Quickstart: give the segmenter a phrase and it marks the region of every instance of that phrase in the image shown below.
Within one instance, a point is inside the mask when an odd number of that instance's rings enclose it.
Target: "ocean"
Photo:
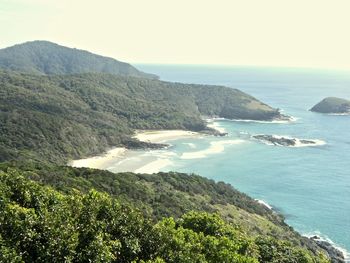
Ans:
[[[309,109],[325,97],[332,96],[350,99],[350,72],[309,69],[208,66],[150,65],[135,65],[141,70],[159,75],[162,80],[191,83],[223,85],[239,89],[274,107],[279,108],[286,114],[293,116],[296,120],[290,123],[274,123],[215,120],[214,125],[227,131],[229,135],[223,138],[207,137],[180,139],[171,142],[172,146],[165,155],[158,151],[147,153],[166,160],[167,165],[161,169],[167,171],[171,170],[197,174],[216,180],[232,184],[235,188],[267,203],[286,217],[286,222],[305,235],[318,235],[333,242],[350,252],[350,116],[327,115],[310,112]],[[326,143],[311,147],[286,147],[269,145],[250,137],[257,134],[279,135],[302,139],[313,139]]]

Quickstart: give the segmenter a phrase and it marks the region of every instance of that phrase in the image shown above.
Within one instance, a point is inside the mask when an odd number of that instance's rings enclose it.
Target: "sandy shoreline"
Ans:
[[[164,143],[171,140],[175,140],[181,138],[185,138],[189,137],[198,136],[201,134],[199,133],[190,131],[180,130],[156,130],[148,131],[137,131],[135,136],[132,136],[135,138],[141,141],[155,143]]]
[[[166,166],[170,164],[168,160],[158,159],[154,160],[140,155],[141,151],[135,150],[131,150],[121,147],[117,147],[107,151],[105,154],[77,160],[73,160],[68,163],[69,166],[76,167],[82,167],[100,169],[107,169],[112,170],[116,165],[121,164],[126,160],[134,159],[135,161],[133,165],[129,165],[124,169],[131,172],[144,173],[154,173],[159,171]],[[182,130],[155,130],[149,131],[137,131],[133,137],[141,141],[156,143],[165,143],[174,140],[202,136],[200,133]]]
[[[68,163],[69,166],[76,167],[83,167],[99,169],[103,169],[103,168],[108,161],[110,161],[116,158],[121,157],[124,155],[127,149],[122,147],[118,147],[107,151],[105,154],[97,156],[87,158],[83,159],[73,160]]]

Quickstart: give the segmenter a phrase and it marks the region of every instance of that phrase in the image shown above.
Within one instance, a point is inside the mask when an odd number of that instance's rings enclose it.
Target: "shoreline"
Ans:
[[[146,149],[128,149],[127,147],[120,147],[111,148],[104,153],[98,155],[80,159],[72,160],[67,163],[68,166],[80,168],[83,167],[88,168],[109,170],[113,172],[126,172],[149,173],[154,173],[158,172],[163,168],[172,164],[166,159],[161,157],[157,158],[148,156]],[[184,130],[136,130],[132,138],[136,139],[142,142],[157,144],[167,144],[172,145],[167,142],[174,140],[190,138],[199,138],[203,136],[216,136],[215,134],[211,134]],[[220,134],[227,134],[225,128],[220,125],[217,121],[243,121],[241,120],[231,120],[223,118],[213,118],[203,118],[207,123],[207,127],[218,132]],[[209,150],[219,151],[224,146],[220,144],[237,144],[243,142],[240,140],[231,140],[231,141],[219,143],[214,143]],[[207,151],[202,151],[194,153],[185,154],[180,159],[193,159],[200,158]],[[151,151],[157,151],[166,150],[166,149],[154,149]],[[272,121],[266,121],[266,123],[275,123]],[[245,121],[249,122],[252,120],[247,120]],[[194,154],[198,154],[195,157]]]
[[[147,156],[147,152],[142,149],[131,150],[124,147],[115,147],[107,151],[103,154],[86,158],[69,161],[67,165],[70,166],[79,168],[83,167],[87,168],[115,170],[117,171],[118,166],[124,167],[125,172],[150,173],[156,173],[166,166],[170,165],[171,163],[165,159],[157,158],[152,158]],[[150,143],[166,143],[173,140],[198,137],[204,136],[206,135],[197,132],[182,130],[138,130],[132,138],[138,139],[140,141]],[[125,161],[135,160],[132,164],[126,165]]]
[[[301,235],[309,239],[314,241],[318,246],[326,251],[332,259],[337,259],[338,261],[336,262],[342,262],[346,263],[350,262],[350,254],[348,250],[347,250],[343,247],[337,244],[332,240],[326,236],[323,235],[319,232],[317,231],[313,233],[301,234]]]
[[[109,150],[103,154],[86,158],[74,160],[69,161],[67,165],[70,166],[79,168],[83,167],[90,168],[99,169],[103,169],[104,165],[105,164],[109,161],[113,160],[115,158],[121,157],[126,153],[127,149],[123,147],[117,147]]]
[[[173,140],[190,137],[197,136],[203,135],[197,132],[182,130],[137,130],[135,135],[132,138],[138,139],[140,141],[152,143],[164,143]]]
[[[271,124],[290,124],[298,121],[299,119],[298,117],[292,116],[287,116],[290,118],[286,119],[278,119],[278,118],[270,120],[262,120],[244,119],[231,119],[219,117],[207,118],[206,120],[210,122],[211,121],[224,121],[235,122],[252,123]]]
[[[117,147],[109,150],[104,154],[82,159],[69,161],[68,165],[74,167],[82,167],[108,170],[112,172],[129,172],[149,174],[156,173],[165,167],[172,165],[172,162],[167,158],[171,152],[168,152],[168,149],[160,149],[147,150],[143,149],[133,150],[122,147]],[[167,143],[173,140],[192,138],[199,138],[210,135],[202,133],[183,130],[137,130],[133,138],[149,143]],[[178,157],[181,159],[194,159],[201,158],[209,151],[220,152],[222,147],[227,144],[237,144],[241,143],[240,140],[226,140],[222,142],[215,142],[210,145],[209,149],[186,153]],[[320,241],[326,241],[330,245],[329,250],[323,248],[329,253],[337,253],[334,251],[340,251],[344,258],[344,261],[338,261],[341,262],[350,262],[348,251],[334,243],[317,235],[320,239]],[[224,121],[227,119],[206,119],[208,127],[216,130],[222,133],[227,131],[216,121]],[[272,206],[263,200],[255,199],[257,203],[263,205],[267,208],[273,210]],[[310,235],[305,235],[298,231],[302,235],[313,240]],[[149,153],[151,151],[156,154],[151,156]],[[316,236],[315,234],[311,236]]]

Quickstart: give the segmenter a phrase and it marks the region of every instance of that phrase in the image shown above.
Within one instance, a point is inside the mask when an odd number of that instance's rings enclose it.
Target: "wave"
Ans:
[[[228,121],[241,122],[255,123],[270,124],[286,124],[294,122],[296,122],[299,118],[291,116],[290,119],[286,120],[276,120],[268,121],[252,120],[235,119],[230,120]]]
[[[311,239],[317,237],[317,240],[324,241],[328,243],[337,250],[341,252],[343,254],[345,261],[345,262],[350,263],[350,251],[347,250],[343,247],[337,244],[327,236],[318,231],[313,231],[315,232],[310,232],[302,235],[304,236]]]
[[[207,119],[206,118],[207,124],[208,122],[207,127],[214,129],[221,133],[227,133],[226,129],[224,128],[217,122],[215,122],[219,120],[219,119]],[[221,120],[223,119],[220,119],[220,121]]]
[[[208,118],[204,119],[208,122],[223,121],[242,122],[254,123],[271,124],[285,124],[295,122],[299,120],[299,117],[289,116],[289,119],[274,120],[268,121],[259,120],[241,119],[230,119],[218,117]]]
[[[198,159],[207,157],[209,155],[213,154],[217,154],[223,152],[225,148],[225,145],[233,145],[242,143],[245,141],[241,140],[237,139],[238,140],[230,140],[216,141],[212,141],[209,148],[203,150],[192,152],[187,152],[183,153],[180,157],[182,159]]]
[[[345,112],[347,113],[330,113],[326,115],[339,116],[350,116],[350,112]]]
[[[295,147],[312,147],[325,145],[326,143],[325,141],[318,139],[303,139],[295,138],[287,136],[271,135],[257,134],[259,135],[255,135],[251,136],[252,138],[260,141],[268,145],[274,146]]]
[[[266,201],[258,199],[255,199],[255,201],[256,201],[260,204],[264,205],[266,207],[271,210],[273,210],[273,207],[266,202]]]

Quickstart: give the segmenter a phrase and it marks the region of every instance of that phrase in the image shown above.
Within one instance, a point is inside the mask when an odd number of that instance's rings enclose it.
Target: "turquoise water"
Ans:
[[[330,239],[350,252],[350,116],[329,116],[310,112],[307,110],[326,96],[337,96],[350,99],[350,73],[313,70],[225,67],[137,65],[141,70],[157,74],[164,80],[192,83],[219,84],[237,88],[250,94],[274,107],[280,108],[298,119],[294,122],[286,124],[226,121],[219,121],[218,124],[229,132],[229,136],[224,138],[209,137],[172,141],[173,146],[170,150],[177,154],[172,157],[173,165],[164,169],[196,173],[220,181],[224,181],[255,198],[263,200],[285,215],[288,223],[303,234],[317,234]],[[249,137],[253,134],[263,134],[286,135],[298,138],[325,140],[326,145],[311,147],[292,148],[266,145]],[[212,141],[231,141],[226,143],[223,151]],[[235,145],[232,141],[240,140]]]

